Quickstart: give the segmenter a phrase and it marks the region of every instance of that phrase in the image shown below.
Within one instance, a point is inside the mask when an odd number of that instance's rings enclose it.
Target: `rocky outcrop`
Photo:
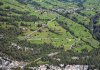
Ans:
[[[21,62],[15,61],[5,57],[0,57],[0,70],[2,69],[3,70],[11,70],[11,68],[15,68],[20,67],[22,69],[24,69],[22,68],[28,64],[24,62]]]
[[[60,64],[59,66],[49,65],[41,65],[38,67],[28,67],[32,70],[88,70],[88,65],[68,65]]]

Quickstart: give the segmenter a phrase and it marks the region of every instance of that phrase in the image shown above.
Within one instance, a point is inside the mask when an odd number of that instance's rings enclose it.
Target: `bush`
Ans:
[[[10,6],[6,6],[5,9],[10,9]]]
[[[3,2],[0,2],[0,6],[3,5]]]

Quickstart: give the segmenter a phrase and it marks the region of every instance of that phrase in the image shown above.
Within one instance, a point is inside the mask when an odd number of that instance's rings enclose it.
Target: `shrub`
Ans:
[[[0,2],[0,6],[4,4],[3,2]]]
[[[6,6],[5,9],[10,9],[10,6]]]

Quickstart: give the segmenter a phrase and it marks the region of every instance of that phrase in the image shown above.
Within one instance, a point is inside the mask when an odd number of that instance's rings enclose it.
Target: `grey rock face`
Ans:
[[[88,65],[66,65],[65,68],[63,64],[60,64],[60,66],[47,65],[41,65],[38,67],[29,67],[33,70],[88,70]]]
[[[0,70],[2,69],[3,70],[11,70],[11,68],[15,68],[20,67],[22,70],[24,66],[28,64],[24,62],[22,62],[14,61],[8,58],[2,57],[0,57]]]

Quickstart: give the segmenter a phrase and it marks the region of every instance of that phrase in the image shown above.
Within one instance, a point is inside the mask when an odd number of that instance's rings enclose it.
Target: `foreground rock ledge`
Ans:
[[[48,65],[41,65],[38,67],[29,67],[29,69],[34,70],[88,70],[88,65],[67,65],[61,64],[58,66],[50,65],[46,64]]]

